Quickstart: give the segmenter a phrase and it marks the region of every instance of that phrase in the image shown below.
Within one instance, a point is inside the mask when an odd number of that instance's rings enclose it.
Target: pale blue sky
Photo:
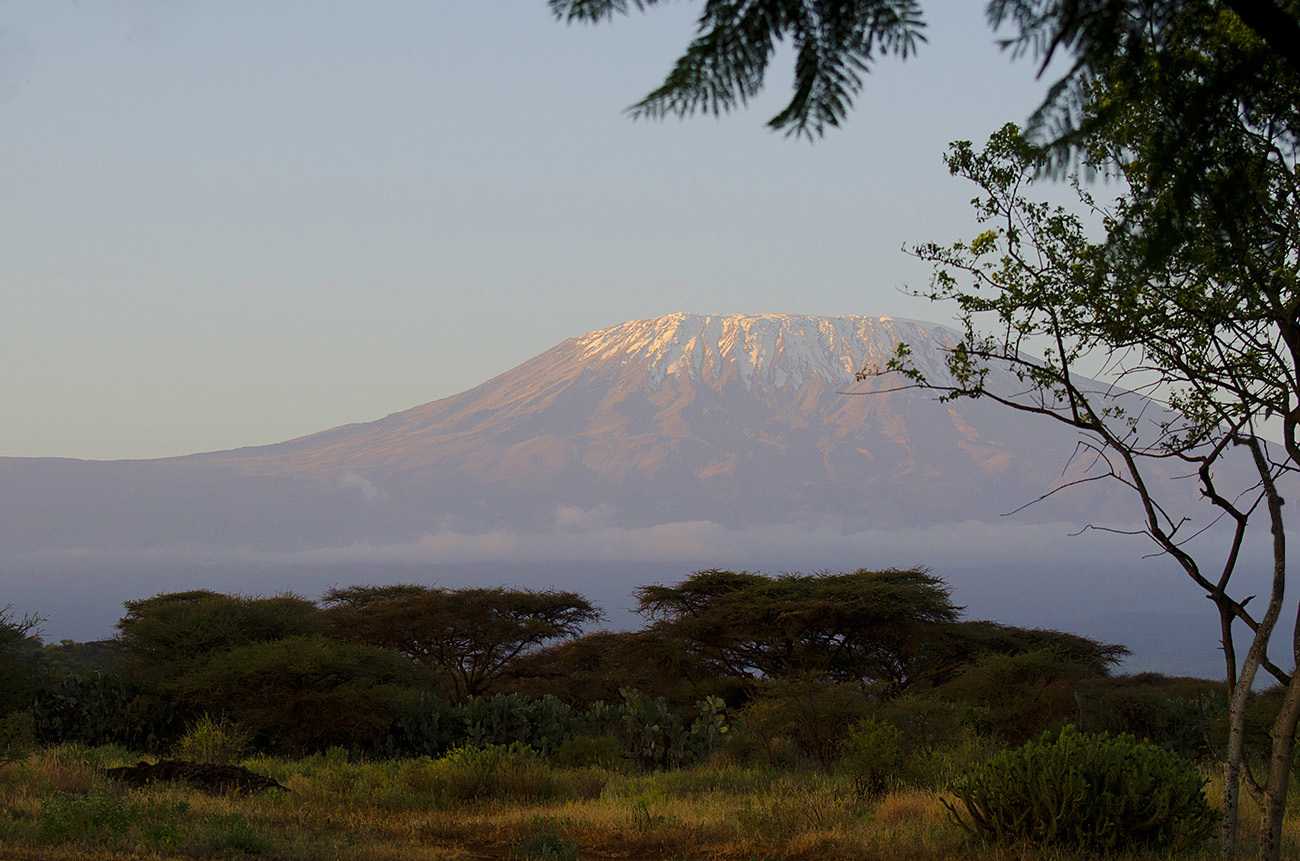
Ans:
[[[730,118],[634,123],[621,111],[659,81],[691,34],[696,4],[680,3],[597,28],[557,24],[541,0],[209,0],[0,0],[0,404],[0,456],[159,457],[273,442],[394,412],[467,389],[572,336],[628,320],[676,312],[900,315],[948,322],[952,312],[901,295],[902,285],[925,286],[929,270],[899,251],[904,243],[969,236],[971,188],[948,176],[940,158],[950,139],[981,139],[1007,120],[1023,121],[1044,93],[1031,62],[1014,63],[996,48],[977,1],[929,0],[930,42],[913,60],[878,65],[847,126],[813,146],[763,128],[788,95],[789,62],[777,64],[766,96]]]

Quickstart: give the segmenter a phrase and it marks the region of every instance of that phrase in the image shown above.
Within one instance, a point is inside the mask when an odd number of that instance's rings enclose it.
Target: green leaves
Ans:
[[[653,630],[666,638],[679,641],[718,674],[747,679],[761,676],[777,678],[803,673],[826,674],[829,678],[896,691],[905,687],[929,656],[927,647],[941,627],[955,621],[959,613],[942,581],[922,569],[870,571],[865,569],[843,574],[787,575],[775,579],[748,572],[713,570],[701,571],[674,587],[652,586],[637,590],[641,613],[657,621]]]
[[[575,637],[584,625],[600,618],[602,613],[581,596],[571,592],[497,588],[449,589],[403,585],[378,587],[355,587],[331,590],[324,598],[332,634],[338,637],[394,650],[417,660],[431,670],[441,693],[455,703],[484,692],[517,658],[547,642]]]
[[[1174,227],[1162,196],[1148,194],[1144,150],[1130,151],[1121,166],[1132,190],[1104,211],[1076,182],[1077,208],[1051,206],[1029,196],[1045,161],[1014,126],[1007,125],[978,152],[967,141],[954,144],[947,158],[951,171],[973,182],[980,192],[973,202],[983,229],[971,242],[917,245],[912,252],[935,265],[934,281],[921,295],[958,304],[965,337],[947,356],[950,380],[926,380],[901,355],[890,365],[917,385],[937,388],[945,398],[996,396],[1012,406],[1049,415],[1097,435],[1099,446],[1116,445],[1136,455],[1195,459],[1213,455],[1224,429],[1256,425],[1265,415],[1289,416],[1300,398],[1293,372],[1300,338],[1291,334],[1299,284],[1300,183],[1283,163],[1260,156],[1255,192],[1237,189],[1243,208],[1226,216],[1208,195]],[[1129,389],[1163,400],[1169,412],[1139,422],[1126,402]],[[1009,371],[1029,387],[1012,399],[1002,375],[1000,392],[988,389],[992,370]],[[1083,361],[1110,374],[1114,387],[1096,386],[1077,370]]]
[[[696,36],[670,70],[663,83],[630,109],[632,116],[657,119],[672,115],[683,117],[699,113],[718,115],[743,106],[763,88],[767,69],[779,43],[789,38],[795,50],[793,94],[787,106],[767,123],[771,128],[812,139],[844,121],[872,63],[882,55],[910,56],[924,38],[920,4],[915,0],[858,0],[854,2],[827,3],[798,0],[705,0],[698,20]],[[559,20],[593,23],[658,5],[658,0],[550,0],[550,7]]]
[[[1174,754],[1129,736],[1085,735],[1069,725],[1057,735],[1049,734],[1020,748],[1000,754],[987,763],[968,770],[949,787],[964,806],[964,813],[944,801],[956,821],[974,835],[994,842],[1071,846],[1104,853],[1136,846],[1177,851],[1194,848],[1214,835],[1219,816],[1204,799],[1201,780],[1194,767]]]

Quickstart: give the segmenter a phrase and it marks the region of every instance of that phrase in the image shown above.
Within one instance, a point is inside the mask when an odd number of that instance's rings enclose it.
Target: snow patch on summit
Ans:
[[[657,389],[667,377],[684,377],[712,385],[733,369],[746,389],[795,389],[817,378],[834,387],[854,383],[854,375],[869,363],[883,366],[901,341],[915,347],[936,343],[947,346],[956,342],[956,333],[946,328],[909,320],[866,317],[826,317],[787,315],[694,315],[681,313],[658,318],[629,322],[578,337],[579,359],[589,365],[614,361],[645,366],[646,380]],[[931,350],[913,350],[919,365],[928,365],[939,354]],[[920,369],[934,379],[946,375],[940,360]]]

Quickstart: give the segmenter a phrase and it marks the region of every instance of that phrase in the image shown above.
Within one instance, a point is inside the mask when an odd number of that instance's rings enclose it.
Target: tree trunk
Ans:
[[[1272,738],[1272,752],[1264,795],[1265,803],[1259,838],[1259,860],[1264,861],[1280,861],[1282,848],[1281,843],[1287,796],[1293,761],[1296,729],[1300,716],[1300,684],[1294,676],[1287,686],[1282,705],[1271,732]]]
[[[1292,761],[1297,719],[1300,715],[1300,686],[1297,682],[1297,672],[1293,670],[1287,682],[1283,703],[1272,729],[1272,750],[1262,802],[1263,814],[1259,837],[1259,861],[1280,861],[1282,829]],[[1279,616],[1285,589],[1286,563],[1285,527],[1282,518],[1283,501],[1277,491],[1272,474],[1265,468],[1262,450],[1258,440],[1251,439],[1250,446],[1258,467],[1267,502],[1273,540],[1274,575],[1269,604],[1248,654],[1247,661],[1257,667],[1267,650],[1267,646]],[[1300,629],[1292,628],[1292,658],[1297,656],[1297,639]],[[1246,683],[1249,674],[1243,671],[1241,683]]]
[[[1223,817],[1220,830],[1220,857],[1226,861],[1235,858],[1239,811],[1241,771],[1244,740],[1244,704],[1249,695],[1249,687],[1240,689],[1235,646],[1232,636],[1235,618],[1232,607],[1222,592],[1213,597],[1220,616],[1221,639],[1226,665],[1226,679],[1229,698],[1229,739],[1222,756],[1224,775]],[[1202,714],[1203,730],[1209,740],[1209,729]]]
[[[1253,665],[1250,650],[1240,676],[1231,692],[1229,704],[1229,735],[1227,747],[1224,753],[1224,808],[1221,829],[1220,857],[1226,860],[1236,858],[1236,843],[1244,745],[1244,727],[1246,710],[1257,665]]]

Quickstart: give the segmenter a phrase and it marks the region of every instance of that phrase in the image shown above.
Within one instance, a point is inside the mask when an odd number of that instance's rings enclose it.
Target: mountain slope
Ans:
[[[5,551],[195,545],[283,551],[369,542],[411,541],[444,531],[548,530],[594,520],[626,527],[704,520],[739,529],[777,523],[844,528],[914,527],[969,520],[990,520],[1035,498],[1059,482],[1074,442],[1056,429],[979,400],[946,405],[917,392],[879,392],[883,382],[855,383],[854,374],[866,364],[883,364],[902,340],[929,374],[942,374],[941,350],[956,334],[929,324],[887,318],[675,315],[621,325],[573,338],[474,389],[365,424],[351,425],[275,445],[164,460],[105,463],[0,459],[0,537]],[[1022,518],[1088,519],[1119,504],[1116,488],[1094,487],[1031,509]]]

